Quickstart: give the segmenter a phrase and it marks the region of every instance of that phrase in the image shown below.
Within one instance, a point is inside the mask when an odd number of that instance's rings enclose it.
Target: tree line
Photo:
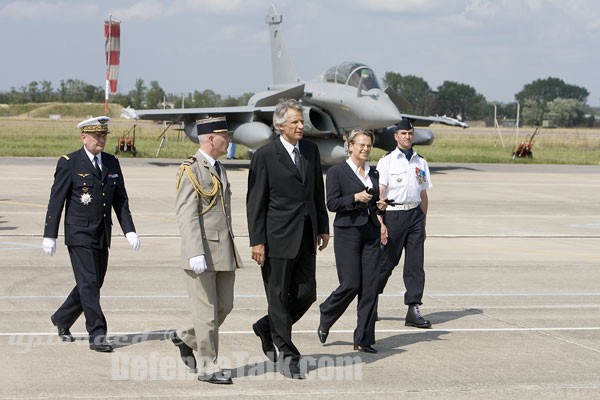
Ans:
[[[521,110],[521,120],[528,125],[541,126],[544,121],[550,120],[558,126],[592,126],[594,122],[594,112],[587,102],[589,94],[587,88],[569,84],[558,78],[539,79],[524,85],[523,89],[515,94],[515,102],[504,103],[490,102],[474,88],[465,84],[449,81],[444,82],[434,90],[424,79],[413,75],[403,75],[393,72],[386,72],[383,82],[402,97],[402,111],[409,114],[428,115],[444,115],[466,121],[491,119],[495,107],[498,120],[516,118],[518,102]],[[209,89],[193,91],[184,95],[167,93],[161,87],[159,82],[154,80],[147,86],[142,78],[137,78],[134,88],[127,93],[118,93],[111,96],[111,103],[119,104],[124,107],[130,106],[136,109],[173,107],[178,108],[207,107],[246,105],[253,93],[246,93],[238,97],[224,97]],[[49,81],[32,81],[26,86],[0,93],[0,103],[9,104],[60,102],[104,102],[104,87],[94,86],[78,79],[69,79],[59,81],[59,86],[55,89]]]
[[[402,112],[423,115],[445,115],[464,120],[490,120],[496,106],[497,119],[514,119],[517,114],[517,103],[520,107],[521,119],[527,125],[541,126],[544,121],[549,120],[558,126],[594,126],[594,112],[587,102],[589,91],[583,87],[569,84],[558,78],[539,79],[525,85],[522,90],[515,94],[515,102],[507,103],[488,102],[484,96],[468,85],[450,81],[445,81],[434,91],[423,78],[412,75],[403,76],[393,72],[386,72],[384,82],[407,100]]]

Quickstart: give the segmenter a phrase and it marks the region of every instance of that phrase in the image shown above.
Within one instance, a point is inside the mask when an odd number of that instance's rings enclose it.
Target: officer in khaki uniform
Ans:
[[[234,236],[231,223],[231,191],[226,172],[217,160],[218,157],[224,155],[231,140],[224,117],[199,120],[197,126],[200,147],[195,155],[183,163],[179,170],[176,187],[176,214],[181,236],[181,245],[182,265],[192,307],[193,326],[174,333],[172,339],[174,343],[179,349],[183,362],[193,370],[198,368],[199,380],[217,384],[232,384],[231,377],[222,372],[217,361],[218,355],[219,327],[233,308],[235,269],[241,266],[241,260],[234,243]],[[200,362],[196,362],[193,350],[199,352]]]

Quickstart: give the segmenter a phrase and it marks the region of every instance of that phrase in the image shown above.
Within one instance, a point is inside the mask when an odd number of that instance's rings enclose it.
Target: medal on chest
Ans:
[[[415,170],[418,183],[420,185],[424,184],[427,180],[427,177],[425,171],[420,169],[417,166]]]
[[[86,206],[90,204],[92,200],[92,198],[91,194],[88,193],[88,190],[85,186],[83,189],[83,192],[80,198],[80,202],[84,205],[86,205]]]

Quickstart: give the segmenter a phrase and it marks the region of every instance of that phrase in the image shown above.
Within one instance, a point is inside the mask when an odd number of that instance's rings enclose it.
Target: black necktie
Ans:
[[[297,168],[298,169],[303,182],[304,182],[305,177],[304,176],[304,172],[302,162],[302,158],[299,152],[298,148],[294,147],[293,151],[294,155],[294,161]]]
[[[219,177],[221,177],[221,169],[219,161],[215,160],[214,167],[215,170]]]
[[[294,147],[293,151],[294,155],[294,160],[295,164],[301,175],[302,175],[302,167],[301,163],[302,163],[300,154],[298,148]]]
[[[102,172],[99,165],[99,161],[98,156],[94,156],[94,160],[95,168],[99,176],[102,177]]]

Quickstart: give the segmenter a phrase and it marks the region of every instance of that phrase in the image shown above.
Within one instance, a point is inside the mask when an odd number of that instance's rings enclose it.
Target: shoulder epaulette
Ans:
[[[66,158],[64,159],[69,160],[71,159],[66,155],[62,155],[62,158]]]
[[[196,162],[197,160],[196,158],[192,156],[183,162],[182,165],[185,165],[189,166]]]

